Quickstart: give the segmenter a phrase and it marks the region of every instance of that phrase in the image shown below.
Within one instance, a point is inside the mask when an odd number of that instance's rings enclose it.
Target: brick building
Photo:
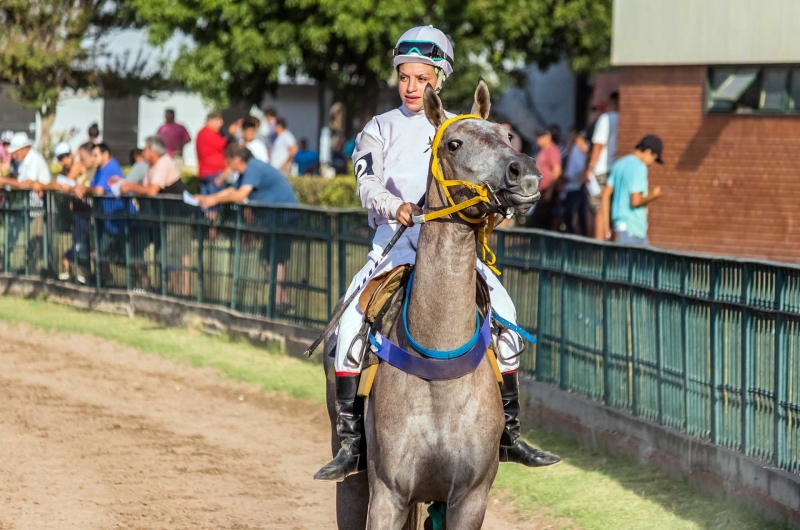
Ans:
[[[794,262],[800,262],[800,36],[800,3],[796,0],[637,0],[614,0],[612,63],[619,72],[620,111],[619,154],[627,154],[644,134],[658,134],[665,141],[664,165],[651,168],[650,186],[660,185],[667,195],[650,206],[650,240],[657,247]]]

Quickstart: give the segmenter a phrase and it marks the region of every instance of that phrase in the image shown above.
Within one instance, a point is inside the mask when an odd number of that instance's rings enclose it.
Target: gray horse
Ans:
[[[337,485],[337,513],[339,529],[417,529],[423,516],[420,503],[447,502],[447,527],[460,530],[480,529],[484,518],[490,489],[498,468],[498,447],[504,423],[500,389],[487,357],[472,374],[450,381],[427,381],[407,374],[384,362],[379,366],[367,405],[365,424],[369,472],[353,475]],[[476,244],[474,227],[453,215],[424,224],[420,231],[414,282],[408,305],[408,324],[411,335],[428,349],[447,350],[457,348],[469,341],[475,331]],[[526,212],[539,197],[538,186],[540,175],[532,159],[511,149],[506,129],[486,120],[490,107],[489,90],[481,79],[476,90],[472,113],[485,118],[461,120],[449,126],[440,143],[439,156],[444,178],[491,184],[503,206]],[[426,117],[438,129],[446,119],[441,101],[430,85],[424,95]],[[449,206],[442,190],[429,173],[425,211],[433,211]],[[334,456],[339,449],[336,423],[334,385],[329,377],[327,392]],[[396,321],[384,326],[385,335],[408,351],[413,351]],[[492,215],[485,203],[463,210],[469,218]],[[326,340],[325,370],[333,370],[330,349],[337,341]],[[453,193],[454,202],[463,202],[473,196],[467,189]]]

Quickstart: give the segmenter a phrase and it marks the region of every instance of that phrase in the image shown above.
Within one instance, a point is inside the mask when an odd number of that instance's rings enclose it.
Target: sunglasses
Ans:
[[[426,41],[405,41],[400,43],[393,50],[393,57],[415,54],[419,56],[430,58],[435,61],[446,60],[452,63],[453,59],[449,56],[434,43]]]

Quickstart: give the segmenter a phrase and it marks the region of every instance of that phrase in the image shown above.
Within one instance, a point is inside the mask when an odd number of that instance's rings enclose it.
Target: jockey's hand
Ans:
[[[413,203],[403,203],[398,209],[395,215],[395,219],[403,225],[408,227],[413,226],[412,215],[421,215],[423,212],[421,207]]]

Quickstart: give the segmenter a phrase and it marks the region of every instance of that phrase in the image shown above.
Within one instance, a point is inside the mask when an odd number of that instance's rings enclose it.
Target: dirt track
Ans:
[[[111,342],[83,335],[51,334],[0,322],[0,530],[76,528],[82,530],[118,528],[153,529],[334,529],[334,486],[313,481],[311,476],[330,454],[323,407],[261,392],[255,387],[222,380],[213,372],[184,366]],[[531,522],[520,522],[512,515],[498,512],[501,504],[494,503],[483,528],[501,529],[532,528]]]

